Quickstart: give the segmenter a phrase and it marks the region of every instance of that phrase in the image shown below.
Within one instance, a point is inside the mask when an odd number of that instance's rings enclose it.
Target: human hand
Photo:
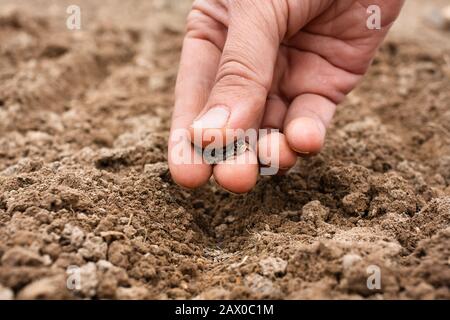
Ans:
[[[333,117],[336,107],[359,82],[369,67],[377,49],[400,12],[404,0],[196,0],[189,15],[175,94],[175,105],[169,142],[169,165],[173,179],[180,185],[191,188],[199,187],[207,182],[212,175],[223,188],[236,193],[249,192],[256,184],[259,172],[258,159],[267,162],[262,156],[258,149],[248,149],[244,154],[237,156],[255,160],[247,163],[235,163],[224,161],[213,166],[203,161],[199,163],[180,163],[175,160],[175,147],[181,143],[191,151],[193,157],[198,157],[188,138],[181,141],[175,131],[184,130],[193,135],[195,130],[206,132],[211,129],[253,129],[268,128],[280,130],[261,137],[258,143],[260,148],[271,148],[267,142],[270,135],[277,141],[278,165],[280,172],[285,172],[296,163],[297,156],[314,155],[320,151],[325,141],[326,129]],[[370,30],[365,23],[369,16],[366,8],[376,4],[381,10],[381,30]]]

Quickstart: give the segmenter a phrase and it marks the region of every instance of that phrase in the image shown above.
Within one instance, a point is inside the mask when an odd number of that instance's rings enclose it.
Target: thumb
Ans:
[[[228,129],[242,129],[259,128],[264,112],[267,96],[271,86],[279,46],[282,36],[279,31],[277,12],[270,6],[261,1],[244,1],[230,1],[228,32],[218,69],[216,80],[206,105],[191,127],[192,141],[197,144],[200,130],[203,145],[208,144],[208,139],[211,135],[205,133],[210,129],[222,129],[222,137],[229,136]]]

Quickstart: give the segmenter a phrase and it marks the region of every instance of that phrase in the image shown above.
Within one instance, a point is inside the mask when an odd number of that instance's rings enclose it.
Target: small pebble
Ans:
[[[0,300],[13,300],[14,298],[14,294],[12,290],[8,288],[4,287],[0,285]]]
[[[349,269],[356,263],[362,260],[362,258],[360,255],[354,254],[346,254],[342,259],[342,265],[345,271]]]
[[[261,271],[264,276],[280,276],[285,274],[288,262],[278,257],[269,257],[260,261],[259,264]]]
[[[426,21],[432,26],[437,29],[449,31],[450,29],[450,5],[447,6],[441,9],[436,8],[431,11],[426,17]]]

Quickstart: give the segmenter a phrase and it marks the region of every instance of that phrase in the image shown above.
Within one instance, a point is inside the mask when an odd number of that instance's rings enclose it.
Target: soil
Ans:
[[[166,150],[175,79],[183,32],[183,19],[188,6],[183,2],[135,1],[132,8],[123,1],[106,1],[96,5],[89,1],[78,1],[84,15],[81,32],[65,29],[66,1],[6,1],[0,8],[0,297],[21,299],[52,298],[135,299],[219,298],[330,299],[450,299],[450,45],[448,33],[425,26],[415,16],[404,17],[421,25],[421,34],[412,38],[396,30],[380,50],[366,79],[339,109],[329,134],[325,150],[318,156],[303,160],[285,177],[263,178],[249,195],[230,195],[212,183],[196,191],[183,190],[172,182],[166,162]],[[71,290],[66,285],[68,266],[78,267],[81,287]],[[368,289],[367,280],[375,266],[381,273],[381,288]],[[410,0],[405,11],[421,15],[424,1]]]

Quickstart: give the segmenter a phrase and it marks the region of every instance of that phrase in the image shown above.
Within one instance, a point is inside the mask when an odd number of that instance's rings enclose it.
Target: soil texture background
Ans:
[[[174,185],[168,171],[166,151],[175,80],[188,1],[49,1],[2,1],[0,8],[0,297],[24,299],[79,298],[106,299],[214,299],[218,298],[331,299],[450,299],[450,33],[431,28],[422,21],[423,7],[449,2],[408,0],[402,17],[377,56],[366,79],[338,110],[323,153],[311,159],[302,159],[287,176],[261,179],[254,191],[244,196],[231,195],[212,183],[202,189],[189,191]],[[70,31],[65,26],[68,4],[79,4],[82,11],[82,31]],[[374,267],[381,273],[381,289],[369,290],[366,281]],[[79,272],[81,288],[74,290],[67,289],[67,269]]]

